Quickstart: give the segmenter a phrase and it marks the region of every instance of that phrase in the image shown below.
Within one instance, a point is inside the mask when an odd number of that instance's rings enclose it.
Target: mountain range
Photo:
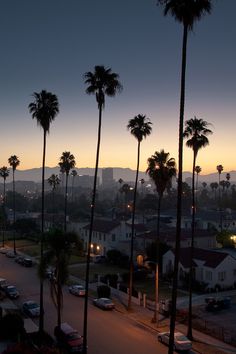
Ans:
[[[42,172],[41,168],[31,168],[33,169],[20,170],[16,170],[15,175],[15,181],[29,181],[40,182],[42,177]],[[136,171],[128,168],[113,167],[113,177],[117,182],[120,178],[127,182],[135,180],[135,175]],[[199,174],[198,179],[200,183],[204,182],[209,183],[214,182],[218,182],[219,179],[217,171],[216,173],[212,173],[207,175],[203,175]],[[49,178],[53,174],[59,175],[60,173],[59,167],[45,167],[45,179]],[[94,176],[94,168],[85,167],[87,168],[75,168],[79,176],[80,175],[85,175]],[[230,180],[231,184],[236,182],[236,171],[229,171],[231,178]],[[139,179],[149,180],[149,179],[145,172],[141,171],[139,173]],[[187,171],[183,173],[183,181],[187,180],[191,177],[192,173]],[[222,172],[221,176],[221,180],[226,180],[226,172]],[[98,175],[102,181],[102,168],[99,168]],[[11,179],[11,172],[9,177]]]

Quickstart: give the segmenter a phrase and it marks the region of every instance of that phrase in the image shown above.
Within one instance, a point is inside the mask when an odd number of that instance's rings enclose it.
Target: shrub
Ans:
[[[97,292],[98,298],[104,297],[109,298],[110,296],[111,290],[110,292],[110,287],[106,285],[101,285],[97,287]]]

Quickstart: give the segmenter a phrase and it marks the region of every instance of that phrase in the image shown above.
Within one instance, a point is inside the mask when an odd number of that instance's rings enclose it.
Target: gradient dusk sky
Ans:
[[[1,45],[0,68],[0,114],[1,128],[0,151],[0,166],[7,165],[8,158],[15,153],[21,161],[20,170],[41,166],[43,132],[32,119],[28,111],[28,105],[32,100],[32,93],[45,89],[57,94],[60,104],[60,113],[52,124],[47,141],[46,165],[52,167],[56,166],[63,151],[69,151],[74,154],[77,163],[76,167],[94,167],[96,149],[98,113],[95,97],[86,95],[83,74],[87,71],[93,71],[94,65],[104,65],[120,75],[120,80],[124,88],[122,93],[113,98],[107,98],[103,121],[100,167],[123,167],[136,168],[137,142],[126,129],[128,120],[138,114],[146,114],[153,122],[153,133],[141,144],[141,159],[140,170],[145,171],[147,158],[164,147],[177,161],[181,54],[182,38],[182,26],[169,16],[163,17],[163,8],[157,5],[155,0],[0,0],[0,41]],[[194,30],[190,35],[188,45],[185,120],[195,116],[212,123],[213,135],[209,137],[211,144],[199,153],[197,162],[202,168],[202,174],[216,172],[216,165],[222,164],[225,171],[236,170],[236,143],[235,132],[236,110],[236,45],[236,28],[235,24],[236,0],[212,0],[213,8],[211,16],[207,15],[195,25]],[[191,170],[192,158],[192,151],[185,147],[184,152],[184,170]]]

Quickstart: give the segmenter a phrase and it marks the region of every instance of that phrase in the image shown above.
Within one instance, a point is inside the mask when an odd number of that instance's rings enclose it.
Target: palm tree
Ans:
[[[195,214],[196,210],[195,199],[195,178],[196,160],[198,152],[201,148],[206,147],[209,143],[207,136],[208,135],[212,134],[212,130],[208,129],[209,123],[201,119],[195,117],[190,119],[185,122],[185,129],[183,134],[184,138],[187,138],[186,146],[192,148],[193,152],[192,182],[192,216],[191,233],[190,262],[191,262],[189,278],[189,301],[188,324],[188,336],[191,341],[193,339],[192,332],[192,295],[193,273],[194,269],[193,260],[194,247],[195,225]]]
[[[196,191],[198,191],[198,177],[202,170],[200,166],[196,166],[195,169],[196,175],[197,173],[196,182]]]
[[[120,192],[121,194],[124,193],[124,214],[127,214],[128,204],[128,194],[130,193],[131,189],[130,185],[126,183],[124,183],[120,189]]]
[[[71,172],[72,180],[72,202],[73,200],[74,192],[73,194],[74,190],[74,184],[75,178],[77,175],[77,171],[76,170],[72,170]]]
[[[181,222],[181,218],[182,210],[181,206],[182,192],[182,180],[183,158],[183,129],[184,119],[185,97],[185,81],[186,69],[187,47],[188,32],[192,30],[195,22],[200,19],[206,13],[211,13],[211,0],[157,0],[158,4],[164,5],[164,15],[170,14],[179,22],[183,25],[182,61],[181,76],[180,112],[179,115],[179,145],[178,152],[179,156],[178,167],[178,181],[177,204],[176,242],[175,251],[174,272],[172,298],[172,305],[170,327],[170,335],[169,354],[173,353],[174,337],[176,314],[176,304],[178,280],[178,268],[180,252]]]
[[[6,191],[5,193],[6,187],[6,179],[9,175],[10,171],[9,170],[6,166],[2,166],[4,167],[0,168],[0,175],[3,179],[4,180],[3,187],[3,195],[2,202],[3,220],[3,232],[2,243],[2,247],[6,246],[5,245],[5,229],[6,225],[5,221],[6,217],[5,212],[5,207]]]
[[[57,310],[57,324],[60,328],[61,324],[61,314],[63,302],[63,295],[62,288],[66,283],[69,277],[69,268],[68,270],[69,260],[72,249],[72,245],[76,243],[77,238],[75,234],[71,233],[66,233],[61,230],[57,229],[53,229],[46,235],[45,239],[46,249],[40,261],[39,268],[38,270],[40,279],[44,280],[46,277],[46,271],[49,266],[53,266],[54,270],[54,277],[51,278],[50,283],[50,287],[52,300]]]
[[[131,303],[133,284],[133,259],[134,237],[134,229],[135,217],[136,205],[137,189],[139,169],[140,159],[140,147],[142,140],[151,134],[152,129],[150,120],[145,115],[139,114],[133,118],[129,120],[127,127],[131,134],[136,138],[138,143],[137,152],[137,163],[135,183],[134,189],[133,204],[132,213],[131,234],[130,257],[130,266],[129,285],[128,308],[128,310],[131,310]]]
[[[40,93],[34,92],[33,96],[35,100],[28,106],[30,114],[32,115],[32,119],[36,119],[37,123],[43,130],[43,147],[42,170],[42,193],[41,216],[41,231],[40,254],[41,259],[43,255],[44,233],[44,199],[45,167],[46,145],[46,137],[50,129],[50,125],[55,118],[59,112],[59,104],[58,99],[56,95],[46,91],[47,90],[42,90]],[[43,294],[43,280],[40,280],[40,310],[39,331],[42,336],[44,328],[44,317]]]
[[[13,222],[14,226],[13,235],[13,239],[14,247],[13,245],[14,250],[14,254],[16,254],[16,248],[15,231],[15,227],[16,215],[15,198],[15,172],[17,167],[19,166],[20,162],[20,161],[16,155],[13,155],[9,157],[8,162],[11,167],[12,167],[13,175]]]
[[[221,174],[223,170],[223,166],[220,164],[221,165],[217,165],[216,168],[218,172],[219,184],[218,182],[219,190],[219,205],[220,221],[220,227],[222,233],[222,217],[221,202],[221,187],[220,189],[221,183]]]
[[[74,168],[76,164],[74,155],[69,152],[70,151],[66,151],[64,152],[63,152],[60,158],[59,166],[62,172],[62,170],[63,170],[66,176],[65,195],[64,217],[64,230],[66,233],[67,227],[67,206],[68,188],[68,179],[70,171],[70,170]]]
[[[88,85],[86,91],[87,94],[94,94],[98,105],[99,117],[98,128],[97,149],[96,156],[95,171],[91,207],[91,213],[89,234],[87,248],[86,282],[85,286],[86,288],[85,304],[84,309],[84,322],[83,335],[84,339],[83,341],[84,353],[87,354],[87,326],[88,304],[88,289],[89,279],[90,257],[90,248],[92,236],[94,216],[94,212],[96,197],[96,188],[98,168],[99,162],[100,142],[101,138],[102,116],[102,112],[105,106],[105,96],[113,97],[123,89],[119,81],[119,75],[112,72],[111,68],[106,68],[103,66],[95,66],[94,72],[87,72],[84,74],[85,84]]]
[[[160,254],[159,250],[160,240],[160,218],[161,204],[164,192],[168,185],[171,184],[172,177],[176,176],[176,163],[174,158],[169,158],[169,153],[166,153],[163,149],[159,152],[155,152],[148,160],[148,167],[146,171],[155,184],[158,195],[157,225],[157,261],[156,266],[155,289],[155,309],[153,321],[158,323],[158,288],[159,266],[159,260]]]
[[[59,187],[59,185],[61,181],[59,177],[58,176],[58,175],[53,174],[47,179],[49,180],[47,180],[49,184],[52,188],[52,200],[53,216],[53,225],[54,227],[54,222],[55,206],[55,190],[58,185]]]

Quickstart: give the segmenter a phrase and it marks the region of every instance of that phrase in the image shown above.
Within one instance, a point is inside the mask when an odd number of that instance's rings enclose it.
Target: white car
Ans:
[[[69,287],[69,292],[74,295],[77,296],[85,296],[85,290],[84,286],[80,285],[72,285],[70,286]]]
[[[111,310],[115,308],[115,306],[111,299],[107,298],[97,298],[99,299],[94,299],[93,302],[94,305],[104,310]]]
[[[183,334],[180,332],[175,332],[174,335],[174,350],[184,351],[188,351],[191,350],[192,346],[192,342]],[[163,332],[158,334],[158,341],[159,341],[167,345],[169,345],[169,342],[170,332]]]

